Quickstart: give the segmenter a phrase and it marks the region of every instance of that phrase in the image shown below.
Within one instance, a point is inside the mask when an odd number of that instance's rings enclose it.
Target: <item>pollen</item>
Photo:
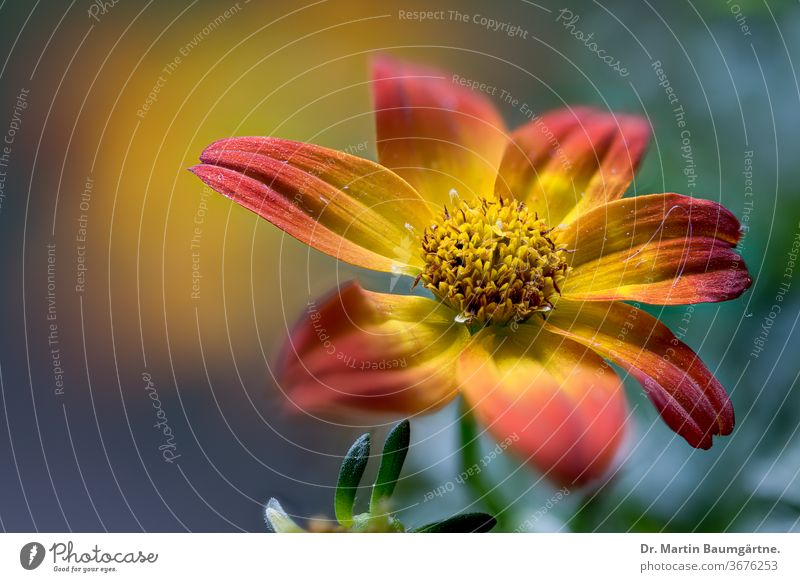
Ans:
[[[526,320],[536,313],[545,313],[553,308],[568,270],[566,250],[558,247],[549,235],[552,230],[520,201],[482,199],[472,204],[460,200],[450,212],[446,207],[441,219],[425,229],[422,239],[422,250],[425,266],[420,278],[424,285],[459,313],[456,320],[470,325],[483,324],[505,325]]]

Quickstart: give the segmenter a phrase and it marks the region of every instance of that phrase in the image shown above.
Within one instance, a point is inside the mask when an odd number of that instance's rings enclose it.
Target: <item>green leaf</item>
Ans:
[[[488,532],[496,526],[496,519],[490,515],[482,513],[467,513],[455,516],[442,521],[433,523],[412,530],[417,533],[483,533]]]
[[[353,522],[353,509],[356,493],[368,461],[370,450],[370,434],[364,434],[356,440],[347,453],[340,468],[335,495],[335,515],[341,525],[350,526]]]
[[[373,488],[370,503],[370,512],[380,511],[382,502],[389,499],[393,493],[408,451],[410,440],[410,424],[408,420],[404,420],[392,429],[385,442],[378,474]]]
[[[274,533],[300,533],[305,531],[293,521],[275,498],[270,498],[265,508],[264,515],[267,524]]]

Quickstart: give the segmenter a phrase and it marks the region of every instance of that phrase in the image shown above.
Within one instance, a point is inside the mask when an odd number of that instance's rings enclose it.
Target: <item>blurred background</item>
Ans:
[[[314,252],[252,214],[211,193],[187,170],[208,142],[233,135],[273,135],[376,156],[366,62],[376,51],[414,60],[504,88],[536,112],[578,102],[646,115],[655,137],[637,180],[635,193],[673,191],[716,200],[728,207],[748,226],[741,248],[755,283],[740,299],[723,304],[652,309],[695,349],[733,395],[738,428],[708,451],[695,451],[665,428],[633,379],[625,380],[635,415],[625,463],[612,481],[598,489],[561,494],[507,452],[492,464],[489,480],[506,510],[505,529],[529,531],[800,531],[800,396],[797,353],[800,282],[790,251],[800,229],[800,87],[795,63],[800,54],[800,3],[756,0],[705,2],[554,1],[455,2],[324,0],[314,2],[86,0],[0,2],[0,299],[0,527],[7,531],[264,531],[262,504],[273,495],[298,518],[332,515],[332,491],[341,457],[356,436],[370,428],[381,442],[386,427],[336,425],[280,412],[282,395],[269,370],[287,330],[308,301],[355,276],[373,290],[388,290],[389,280]],[[460,471],[454,407],[412,422],[412,449],[396,497],[401,519],[411,525],[482,505],[469,487],[454,482]],[[468,18],[418,22],[401,15],[418,10],[457,10]],[[617,61],[626,74],[604,63],[573,31],[580,29]],[[524,123],[524,111],[495,99],[510,127]],[[481,16],[518,27],[513,35],[481,25]],[[578,17],[567,29],[563,9]],[[685,112],[685,127],[678,126],[677,107]]]

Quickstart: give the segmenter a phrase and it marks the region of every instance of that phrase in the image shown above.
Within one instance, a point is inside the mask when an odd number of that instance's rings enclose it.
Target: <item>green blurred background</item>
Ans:
[[[673,191],[716,200],[749,221],[741,250],[755,282],[749,292],[728,304],[650,310],[675,328],[688,321],[684,341],[697,350],[733,396],[738,428],[707,452],[692,450],[662,424],[634,381],[626,381],[635,417],[622,468],[605,487],[562,495],[508,453],[492,463],[489,478],[506,509],[505,529],[533,531],[800,531],[800,400],[797,357],[800,280],[787,270],[792,242],[800,231],[800,87],[794,61],[800,56],[800,3],[793,1],[494,2],[206,1],[0,2],[0,132],[11,139],[0,185],[0,247],[2,255],[0,318],[0,525],[6,531],[263,531],[261,504],[274,495],[296,516],[331,515],[332,488],[342,453],[365,426],[342,426],[283,414],[269,367],[288,329],[308,300],[355,276],[371,289],[388,290],[389,279],[335,262],[207,190],[186,170],[210,141],[233,135],[272,135],[374,154],[374,130],[367,80],[367,59],[377,51],[425,63],[506,89],[537,112],[579,102],[648,116],[655,136],[636,183],[635,193]],[[397,496],[401,519],[412,524],[483,506],[469,487],[453,483],[460,471],[454,407],[412,423],[413,444]],[[628,70],[624,77],[605,64],[558,20],[564,8],[580,18],[573,23]],[[174,462],[164,462],[151,393],[155,392],[174,437]],[[418,10],[457,10],[469,20],[412,21],[400,14]],[[475,14],[520,27],[514,37],[473,22]],[[511,127],[526,121],[522,111],[495,99]],[[659,61],[679,101],[671,103],[655,70]],[[771,323],[763,352],[752,354],[766,317]],[[684,128],[688,133],[695,178],[686,171]],[[768,318],[782,285],[789,282],[777,317]],[[679,127],[673,110],[684,109],[686,128]],[[450,490],[426,502],[426,492]]]

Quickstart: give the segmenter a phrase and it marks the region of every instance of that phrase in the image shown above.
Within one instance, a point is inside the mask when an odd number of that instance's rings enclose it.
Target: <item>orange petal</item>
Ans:
[[[593,351],[570,340],[556,336],[536,325],[524,324],[516,332],[498,333],[489,328],[481,332],[464,351],[459,361],[458,373],[464,394],[480,421],[488,427],[498,441],[512,442],[514,448],[551,479],[565,485],[579,485],[600,477],[608,471],[625,433],[627,409],[619,378]]]
[[[450,204],[451,189],[465,199],[491,195],[494,182],[507,138],[504,122],[492,103],[483,95],[458,84],[458,76],[380,56],[372,61],[372,84],[378,144],[379,162],[405,178],[428,200],[440,205]]]
[[[293,329],[279,359],[278,378],[294,408],[329,417],[352,411],[408,415],[434,410],[452,400],[457,390],[454,369],[458,354],[470,336],[465,327],[454,322],[455,312],[428,298],[382,294],[366,291],[355,283],[348,283],[320,302],[312,302]]]
[[[516,199],[524,201],[553,226],[570,220],[584,211],[621,197],[631,182],[649,141],[650,128],[645,119],[630,115],[607,113],[592,108],[582,107],[552,111],[534,119],[512,133],[510,142],[505,152],[495,188],[499,195],[513,195]]]
[[[220,140],[208,147],[201,156],[202,164],[190,169],[210,187],[266,219],[297,239],[325,253],[352,264],[378,271],[417,274],[423,264],[418,251],[419,237],[433,216],[427,205],[411,186],[391,171],[367,160],[314,145],[267,137],[243,137]]]
[[[666,326],[648,314],[632,306],[620,302],[602,303],[598,302],[582,303],[560,300],[544,322],[546,328],[592,348],[599,354],[613,361],[625,369],[641,383],[646,393],[670,428],[686,439],[692,447],[707,449],[711,447],[713,435],[728,435],[734,427],[734,412],[728,396],[720,384],[694,352],[674,336]]]
[[[674,194],[655,194],[614,201],[583,214],[558,234],[557,243],[575,251],[571,256],[571,270],[562,288],[563,297],[572,300],[630,300],[667,305],[722,301],[738,297],[752,283],[743,260],[732,248],[740,238],[740,225],[736,218],[722,206],[710,201]]]

